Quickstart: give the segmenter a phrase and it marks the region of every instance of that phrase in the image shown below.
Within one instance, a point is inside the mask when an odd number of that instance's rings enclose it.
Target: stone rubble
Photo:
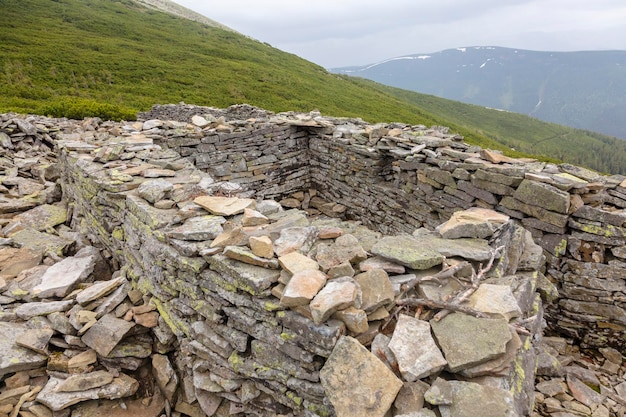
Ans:
[[[0,339],[0,415],[84,415],[172,415],[391,415],[624,416],[626,411],[623,353],[623,260],[626,183],[577,168],[498,158],[498,154],[479,152],[443,130],[397,125],[372,127],[360,121],[292,114],[276,115],[244,105],[222,110],[162,105],[144,122],[121,124],[90,119],[81,122],[12,115],[1,115],[0,194],[0,325],[9,337]],[[440,308],[396,306],[400,297],[441,302],[469,287],[472,277],[495,253],[498,257],[464,305],[480,317],[455,311],[440,319]],[[561,338],[541,336],[545,304],[554,318],[550,326],[582,342],[583,349],[611,342],[594,357]],[[542,272],[557,280],[563,299],[553,305],[555,288]],[[461,265],[454,278],[436,278],[438,272]],[[409,183],[419,198],[407,205]],[[346,218],[357,218],[387,236]],[[405,292],[403,285],[417,281],[415,288]]]

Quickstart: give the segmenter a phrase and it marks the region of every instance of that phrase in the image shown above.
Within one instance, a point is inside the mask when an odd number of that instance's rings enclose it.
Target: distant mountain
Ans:
[[[597,132],[626,139],[626,51],[543,52],[497,47],[468,47],[446,50],[434,53],[402,56],[365,66],[336,68],[330,71],[370,79],[387,85],[473,104],[529,115],[542,120]]]

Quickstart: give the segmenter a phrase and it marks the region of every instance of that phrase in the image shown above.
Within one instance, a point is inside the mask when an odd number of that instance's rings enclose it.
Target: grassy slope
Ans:
[[[556,151],[541,151],[520,141],[525,138],[556,136],[560,138],[577,137],[587,140],[579,131],[539,122],[541,135],[535,134],[529,117],[521,121],[508,114],[498,113],[498,117],[474,112],[474,107],[390,88],[375,83],[331,74],[310,62],[235,33],[189,21],[146,8],[130,0],[0,0],[0,110],[39,113],[49,112],[76,98],[117,106],[126,114],[147,109],[156,103],[184,102],[221,107],[244,102],[275,111],[308,111],[316,109],[328,115],[361,117],[369,122],[396,121],[414,124],[445,125],[467,136],[469,141],[487,147],[505,149],[513,147],[524,151],[556,157],[603,171],[622,172],[626,170],[626,149],[610,144],[608,153],[597,154],[600,160],[618,159],[617,166],[589,163],[567,153],[573,142]],[[580,145],[580,155],[595,155],[593,145]],[[546,141],[563,144],[563,139]]]

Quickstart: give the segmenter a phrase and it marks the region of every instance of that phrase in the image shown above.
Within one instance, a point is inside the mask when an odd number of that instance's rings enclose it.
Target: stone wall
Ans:
[[[517,219],[544,249],[548,259],[547,276],[558,288],[560,297],[547,309],[550,328],[581,341],[583,347],[612,346],[624,351],[626,324],[626,286],[624,269],[626,265],[626,176],[602,176],[594,172],[567,164],[555,165],[532,160],[514,159],[464,143],[461,137],[450,133],[447,128],[388,124],[369,125],[358,119],[342,119],[322,117],[318,113],[273,115],[245,106],[235,106],[227,110],[187,107],[177,112],[177,106],[157,106],[143,118],[166,116],[191,121],[192,114],[221,119],[209,127],[207,136],[229,124],[237,133],[237,145],[245,148],[248,141],[256,153],[263,153],[264,146],[254,131],[267,129],[268,123],[280,131],[281,126],[290,125],[290,135],[300,138],[300,160],[309,160],[296,175],[311,180],[301,182],[301,191],[311,186],[323,201],[314,206],[326,214],[338,213],[385,233],[411,232],[419,227],[435,228],[457,211],[471,207],[491,208]],[[298,185],[287,182],[287,187],[263,188],[265,195],[276,197]],[[282,162],[266,168],[266,172],[282,173]],[[191,153],[202,160],[202,149],[196,147]],[[277,145],[271,140],[266,146],[273,151]],[[306,199],[300,207],[309,208],[310,202]],[[287,143],[285,148],[291,152],[291,144]],[[242,129],[241,119],[248,120]],[[215,175],[214,167],[207,170]]]
[[[208,414],[226,400],[230,413],[344,415],[359,406],[359,415],[403,414],[420,410],[426,404],[442,413],[470,412],[472,404],[495,401],[492,411],[499,415],[529,415],[533,400],[535,357],[533,346],[541,337],[544,303],[548,302],[548,325],[592,347],[609,344],[624,352],[624,292],[626,184],[621,176],[603,177],[578,167],[512,159],[467,145],[445,128],[388,124],[370,125],[360,120],[323,117],[318,114],[272,113],[247,106],[235,106],[225,110],[182,106],[159,106],[132,125],[97,121],[59,122],[58,129],[46,129],[45,140],[58,148],[58,169],[73,228],[105,248],[105,254],[160,313],[159,325],[154,332],[160,352],[170,354],[180,375],[176,409]],[[35,123],[31,132],[14,133],[15,140],[39,134]],[[432,340],[417,346],[408,340]],[[441,313],[459,307],[460,313]]]

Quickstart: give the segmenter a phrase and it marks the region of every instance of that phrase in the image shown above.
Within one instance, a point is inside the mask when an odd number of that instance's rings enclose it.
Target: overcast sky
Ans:
[[[620,0],[327,0],[174,0],[178,3],[249,36],[328,68],[353,65],[363,65],[402,55],[436,52],[445,49],[467,46],[497,46],[546,51],[601,50],[612,49],[626,50],[626,1]]]

